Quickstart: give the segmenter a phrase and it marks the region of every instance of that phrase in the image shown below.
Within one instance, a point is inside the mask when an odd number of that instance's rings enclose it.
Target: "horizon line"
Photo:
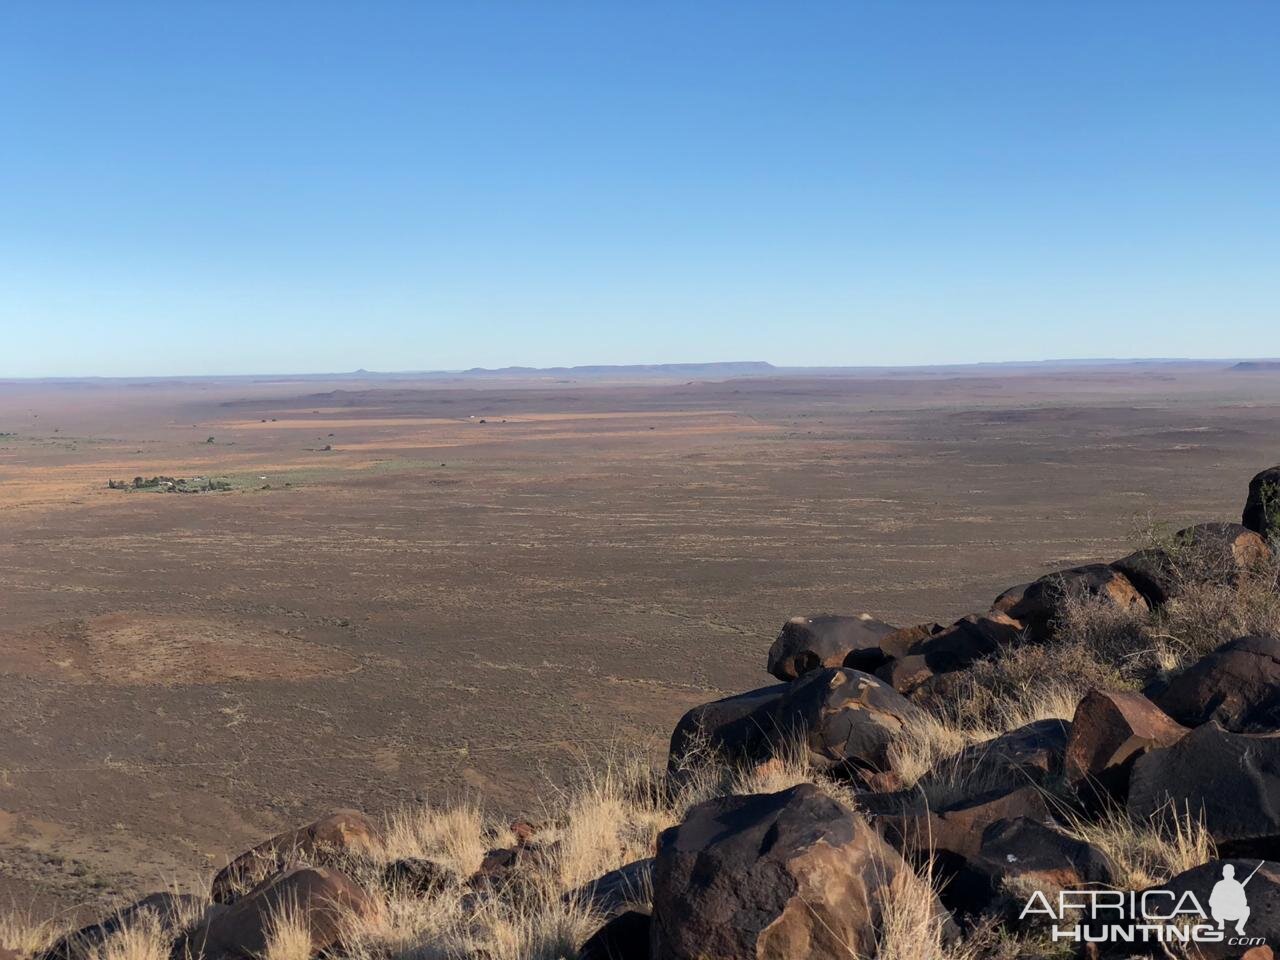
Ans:
[[[505,374],[642,372],[678,372],[695,368],[756,368],[766,374],[816,372],[944,370],[985,367],[1122,365],[1127,364],[1276,364],[1280,369],[1280,357],[1158,357],[1066,357],[1031,359],[959,361],[883,364],[796,364],[780,365],[764,360],[698,361],[671,361],[647,363],[591,363],[547,366],[511,365],[493,367],[381,370],[358,368],[353,370],[285,371],[229,373],[133,374],[51,374],[35,376],[0,376],[2,383],[42,382],[203,380],[224,379],[358,378],[365,377],[457,377]]]

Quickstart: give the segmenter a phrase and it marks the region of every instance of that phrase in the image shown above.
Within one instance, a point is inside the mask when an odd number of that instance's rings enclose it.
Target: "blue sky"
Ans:
[[[43,3],[0,5],[0,376],[182,374],[757,359],[783,364],[887,364],[1109,356],[1280,356],[1280,4],[1272,2],[898,2],[894,3],[326,2]]]

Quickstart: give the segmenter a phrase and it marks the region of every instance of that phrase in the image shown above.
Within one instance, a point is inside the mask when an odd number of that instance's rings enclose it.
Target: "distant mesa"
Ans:
[[[1239,362],[1229,369],[1236,371],[1250,372],[1263,371],[1275,371],[1280,370],[1280,360],[1252,360]]]
[[[485,368],[475,367],[460,372],[465,375],[575,375],[584,376],[625,374],[658,375],[668,374],[691,375],[746,376],[774,373],[779,369],[772,364],[764,361],[739,361],[729,362],[608,365],[584,365],[564,367],[542,367],[512,366],[500,368]]]

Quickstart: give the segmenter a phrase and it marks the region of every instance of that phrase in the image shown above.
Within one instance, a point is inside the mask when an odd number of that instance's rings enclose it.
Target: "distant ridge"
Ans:
[[[1280,360],[1253,360],[1249,361],[1241,361],[1230,368],[1231,370],[1242,371],[1271,371],[1280,370]]]
[[[738,376],[767,374],[779,370],[773,364],[762,361],[738,361],[733,362],[683,363],[615,365],[588,365],[553,367],[512,366],[500,368],[471,368],[460,372],[465,375],[528,375],[532,374],[551,375],[665,374]]]

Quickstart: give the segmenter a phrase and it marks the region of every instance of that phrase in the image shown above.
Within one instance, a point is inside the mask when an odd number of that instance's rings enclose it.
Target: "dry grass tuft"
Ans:
[[[310,960],[313,951],[311,935],[308,923],[296,905],[282,908],[271,915],[268,927],[266,948],[260,960]]]
[[[1111,861],[1116,871],[1116,885],[1123,889],[1142,889],[1164,883],[1175,875],[1217,858],[1216,846],[1202,819],[1171,807],[1146,821],[1136,821],[1119,809],[1112,810],[1093,821],[1073,816],[1066,817],[1068,832],[1099,848]]]
[[[47,920],[36,920],[27,913],[12,912],[0,915],[0,946],[13,951],[23,958],[35,956],[41,954],[55,941],[66,932],[64,925]]]
[[[426,859],[434,862],[460,877],[470,876],[477,870],[491,845],[486,841],[486,820],[478,805],[465,801],[455,806],[442,809],[429,806],[403,808],[388,816],[384,827],[383,856],[388,861],[403,859]]]

